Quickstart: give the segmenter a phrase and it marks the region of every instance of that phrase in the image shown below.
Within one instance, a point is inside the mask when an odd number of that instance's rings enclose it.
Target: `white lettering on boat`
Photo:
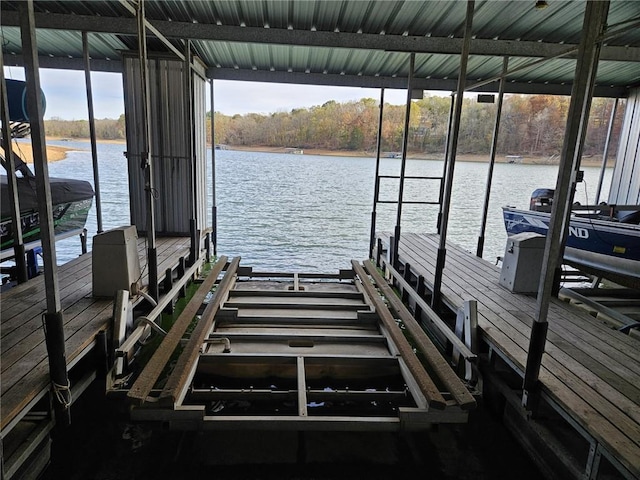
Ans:
[[[586,239],[589,238],[589,233],[587,229],[585,228],[569,226],[569,234],[575,237],[580,238]]]

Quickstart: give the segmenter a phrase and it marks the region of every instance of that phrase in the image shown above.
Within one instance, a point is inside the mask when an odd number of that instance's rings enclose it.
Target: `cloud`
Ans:
[[[254,113],[268,114],[278,112],[287,112],[297,108],[309,108],[333,100],[339,102],[357,101],[362,98],[370,98],[379,99],[381,93],[378,89],[281,84],[216,80],[214,84],[214,109],[228,115]],[[70,120],[88,118],[84,73],[79,71],[40,69],[41,87],[45,93],[47,104],[45,119],[56,117]],[[118,118],[124,111],[122,76],[116,73],[92,72],[92,85],[94,100],[94,112],[96,118]],[[385,103],[404,104],[406,100],[406,92],[402,90],[385,90]],[[24,72],[22,68],[14,67],[5,67],[6,78],[24,79]],[[207,87],[207,112],[210,108],[209,88]]]
[[[264,114],[291,110],[297,108],[307,108],[325,103],[331,100],[339,102],[357,101],[362,98],[370,98],[379,99],[380,93],[378,89],[371,89],[348,87],[337,87],[265,83],[217,80],[214,84],[214,106],[215,110],[228,115],[252,113],[260,113]],[[386,91],[385,96],[385,102],[401,104],[406,101],[406,93],[402,91]]]

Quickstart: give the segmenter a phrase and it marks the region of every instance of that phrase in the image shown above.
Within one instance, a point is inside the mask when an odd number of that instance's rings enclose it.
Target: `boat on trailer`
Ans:
[[[640,206],[625,205],[621,206],[602,204],[595,206],[583,206],[576,204],[573,208],[564,256],[564,262],[586,273],[605,278],[619,284],[633,288],[640,288]],[[549,228],[550,214],[554,191],[550,189],[539,189],[533,192],[529,211],[507,206],[503,208],[503,215],[506,231],[509,236],[524,232],[534,232],[545,236]]]

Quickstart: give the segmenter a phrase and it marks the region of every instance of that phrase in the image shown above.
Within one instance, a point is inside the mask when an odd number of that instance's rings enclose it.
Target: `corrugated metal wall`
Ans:
[[[156,196],[156,232],[160,234],[188,235],[193,202],[192,165],[187,153],[192,134],[194,139],[195,178],[197,229],[205,229],[207,200],[206,195],[206,129],[205,121],[206,109],[206,85],[204,67],[197,61],[197,71],[193,76],[194,122],[192,132],[185,115],[185,78],[183,61],[150,56],[149,61],[151,148]],[[142,111],[140,92],[140,68],[137,56],[124,56],[123,61],[123,74],[125,105],[131,222],[141,231],[146,231],[146,199],[144,189],[144,171],[140,168],[143,145],[143,133],[140,128]]]
[[[640,205],[640,88],[636,88],[628,97],[624,120],[621,133],[621,138],[608,201],[610,204],[627,205]]]

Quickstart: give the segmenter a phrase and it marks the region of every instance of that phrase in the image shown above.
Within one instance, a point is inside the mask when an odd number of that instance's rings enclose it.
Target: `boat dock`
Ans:
[[[504,421],[515,429],[527,449],[533,445],[547,453],[547,474],[562,476],[563,469],[575,477],[597,478],[598,472],[619,471],[626,478],[638,478],[640,472],[640,342],[570,303],[553,298],[550,305],[548,338],[539,378],[541,390],[540,407],[532,418],[520,405],[522,384],[529,346],[529,337],[536,307],[535,296],[512,293],[498,284],[500,268],[452,244],[447,244],[447,263],[443,271],[442,302],[455,313],[467,300],[477,300],[478,337],[482,354],[479,366],[485,378],[506,401]],[[438,235],[402,234],[398,252],[402,277],[418,290],[431,291],[439,242]],[[389,234],[378,234],[381,264],[389,268],[383,256],[389,245]]]
[[[0,418],[5,474],[10,478],[43,444],[48,448],[48,433],[55,424],[49,413],[51,384],[42,315],[45,310],[45,283],[42,275],[2,293],[1,316],[1,372],[2,396],[0,400]],[[96,378],[97,372],[105,373],[107,361],[107,342],[112,343],[109,334],[113,331],[114,299],[92,297],[92,253],[87,253],[59,267],[58,274],[62,307],[64,311],[64,332],[67,362],[71,383],[71,399],[79,397],[83,390]],[[190,239],[186,237],[158,237],[159,278],[161,282],[172,272],[172,282],[184,265],[184,260],[189,254]],[[141,265],[145,266],[145,239],[138,239],[138,246]],[[143,292],[149,288],[146,268],[141,278]],[[177,296],[177,288],[165,289],[165,297]],[[131,307],[143,300],[141,296],[128,300]],[[39,458],[46,462],[46,455]]]

